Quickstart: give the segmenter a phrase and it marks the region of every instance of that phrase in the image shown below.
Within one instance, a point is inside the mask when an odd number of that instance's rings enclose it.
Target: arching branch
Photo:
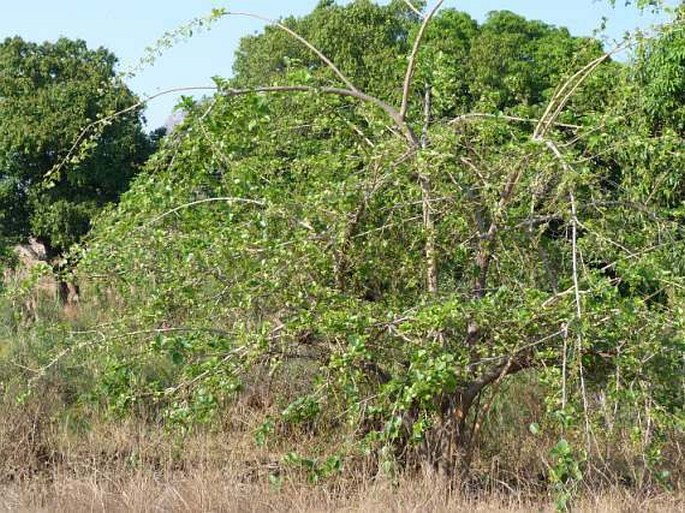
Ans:
[[[270,93],[305,92],[328,94],[352,97],[367,103],[373,104],[381,109],[392,119],[395,124],[403,133],[405,137],[412,146],[419,146],[419,139],[413,131],[404,121],[397,110],[387,103],[373,96],[357,90],[329,87],[319,87],[299,85],[291,86],[271,86],[242,89],[235,89],[227,88],[221,90],[221,93],[227,96],[236,96],[261,92]]]
[[[143,107],[149,102],[163,96],[180,92],[199,91],[217,91],[216,86],[192,86],[188,87],[178,87],[159,92],[135,103],[121,110],[104,117],[93,122],[84,127],[71,146],[64,158],[60,159],[43,177],[45,180],[49,180],[61,171],[64,166],[73,159],[78,149],[84,142],[90,132],[100,127],[104,127],[117,118],[126,114],[137,110]]]
[[[613,55],[625,49],[627,45],[623,44],[593,60],[575,73],[558,88],[549,103],[543,115],[537,125],[533,135],[533,140],[542,140],[550,129],[556,122],[556,120],[563,110],[568,102],[582,84],[600,65],[606,61]]]
[[[253,18],[273,25],[284,31],[304,45],[311,51],[316,54],[319,59],[325,63],[351,91],[358,92],[360,91],[358,90],[347,76],[340,71],[340,70],[332,61],[310,42],[302,36],[282,23],[270,19],[253,13],[237,11],[230,11],[225,14],[227,16],[239,16]]]
[[[418,16],[423,19],[424,18],[424,14],[409,0],[403,0],[403,2],[407,5],[409,9],[415,13]]]
[[[418,53],[426,30],[428,25],[438,10],[444,2],[444,0],[438,0],[437,2],[431,10],[425,17],[414,42],[413,48],[409,60],[404,81],[402,102],[400,110],[400,116],[403,122],[406,118],[409,102],[409,98],[412,80],[414,75],[417,64]]]
[[[348,89],[332,87],[285,86],[261,87],[241,90],[233,89],[225,89],[221,91],[226,95],[238,95],[259,92],[315,92],[353,97],[377,106],[389,116],[395,125],[403,134],[412,147],[418,147],[420,143],[419,139],[405,120],[405,116],[394,107],[380,99],[359,90],[345,74],[322,52],[306,39],[282,23],[270,19],[253,13],[238,11],[227,11],[220,16],[240,16],[256,19],[273,25],[284,31],[307,47],[321,59],[345,85]],[[48,181],[62,170],[65,165],[73,160],[77,151],[95,129],[104,127],[118,117],[138,109],[155,99],[161,96],[178,92],[203,90],[208,91],[216,91],[218,87],[202,86],[200,87],[184,87],[169,89],[146,98],[124,109],[109,115],[86,126],[77,137],[66,155],[44,175],[44,179]],[[425,27],[430,19],[444,1],[440,0],[429,15],[425,17],[420,33],[417,39],[408,70],[408,82],[410,82],[415,66],[416,55]],[[405,90],[409,87],[405,82]]]

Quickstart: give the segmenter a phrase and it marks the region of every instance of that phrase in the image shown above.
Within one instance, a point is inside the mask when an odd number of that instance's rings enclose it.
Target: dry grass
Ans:
[[[489,477],[488,484],[470,484],[447,496],[448,487],[433,476],[409,476],[392,482],[379,476],[362,462],[349,464],[342,476],[324,481],[317,486],[309,485],[303,471],[280,464],[279,456],[295,448],[304,455],[321,453],[308,436],[291,432],[288,445],[255,447],[254,430],[268,405],[254,404],[249,397],[237,403],[214,432],[195,432],[191,437],[165,431],[148,423],[100,421],[79,429],[63,417],[57,422],[51,409],[59,406],[58,398],[43,394],[39,400],[11,407],[6,403],[0,415],[0,512],[255,512],[477,512],[550,512],[554,510],[553,497],[546,495],[544,483],[526,480],[525,474],[535,474],[533,467],[523,472],[520,464],[507,463],[509,470],[486,467],[485,460],[478,462],[479,475]],[[650,492],[618,487],[608,489],[587,489],[574,507],[574,511],[621,513],[685,511],[682,494],[660,495]],[[548,448],[519,444],[509,457],[530,464]],[[270,482],[269,475],[278,476],[279,487]],[[512,470],[519,473],[516,480],[506,479]]]
[[[333,433],[324,450],[307,432],[289,431],[278,445],[255,446],[254,434],[265,414],[280,411],[276,400],[258,387],[241,397],[208,432],[194,432],[191,436],[170,432],[143,420],[118,422],[78,410],[66,411],[63,404],[66,387],[54,380],[24,404],[0,400],[0,513],[9,512],[278,512],[522,512],[553,512],[553,498],[547,494],[545,479],[540,480],[541,462],[555,441],[533,436],[526,430],[536,404],[519,409],[518,416],[492,408],[492,428],[496,434],[488,438],[474,461],[475,480],[448,496],[446,485],[431,475],[408,476],[392,482],[377,476],[376,466],[363,461],[348,463],[343,474],[312,487],[303,471],[280,464],[280,456],[294,449],[303,454],[323,454],[337,442]],[[611,487],[619,474],[608,473],[606,480],[595,480],[574,505],[574,511],[620,513],[685,511],[681,484],[672,495],[657,495],[657,487],[623,483],[631,488]],[[272,485],[268,476],[276,476],[280,486]],[[669,459],[678,467],[682,456]]]
[[[72,478],[58,475],[48,480],[35,481],[25,485],[0,488],[0,512],[74,512],[287,512],[446,512],[542,512],[553,511],[552,500],[525,502],[516,498],[495,496],[473,500],[457,495],[446,497],[445,488],[434,480],[417,478],[393,485],[387,482],[370,482],[353,491],[303,485],[286,484],[279,490],[265,483],[246,483],[231,468],[224,471],[195,471],[190,475],[159,475],[146,471],[125,475],[94,474],[86,478]],[[612,493],[581,499],[573,511],[605,513],[670,512],[683,511],[685,503],[672,497],[634,498],[619,489]]]
[[[14,450],[13,466],[20,464],[19,456],[34,469],[33,473],[5,479],[0,486],[0,512],[66,513],[93,512],[346,512],[483,512],[552,512],[554,508],[552,497],[523,491],[482,491],[468,495],[457,491],[448,497],[446,485],[431,475],[407,477],[393,482],[356,469],[348,473],[351,477],[333,479],[315,486],[308,484],[302,475],[279,466],[277,455],[284,447],[260,448],[254,446],[251,429],[224,429],[219,432],[182,437],[136,424],[110,422],[92,426],[85,434],[75,435],[59,429],[37,431],[15,441],[23,440],[23,444],[10,445],[0,437],[0,452],[5,456]],[[574,511],[612,513],[685,511],[685,501],[675,496],[635,496],[627,489],[617,488],[602,492],[588,492],[575,506]],[[268,477],[271,473],[284,476],[279,487],[270,483]],[[52,447],[52,452],[41,468],[37,467],[40,462],[45,447]],[[40,449],[38,456],[31,456],[31,447]]]

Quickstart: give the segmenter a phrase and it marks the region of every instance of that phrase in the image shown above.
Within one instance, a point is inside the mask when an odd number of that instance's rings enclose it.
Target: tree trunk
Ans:
[[[62,305],[73,305],[79,302],[79,286],[73,282],[60,277],[57,277],[58,282],[59,298]]]
[[[38,243],[42,244],[45,249],[46,259],[51,266],[57,283],[57,295],[60,302],[63,306],[73,306],[79,302],[79,286],[75,283],[64,276],[68,265],[64,261],[63,256],[60,251],[56,250],[47,240],[35,239]]]
[[[469,475],[477,437],[483,419],[478,419],[479,411],[484,415],[491,405],[491,401],[481,408],[479,398],[488,386],[492,386],[496,389],[506,376],[511,375],[530,367],[530,362],[524,355],[517,359],[513,357],[489,370],[473,381],[462,386],[452,393],[444,396],[440,405],[439,419],[431,432],[427,435],[422,450],[422,458],[441,478],[453,483],[466,479]],[[469,422],[470,417],[474,422]]]

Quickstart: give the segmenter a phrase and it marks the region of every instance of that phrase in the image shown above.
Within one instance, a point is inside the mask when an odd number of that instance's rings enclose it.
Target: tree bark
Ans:
[[[431,202],[432,198],[432,183],[429,173],[419,172],[419,181],[422,193],[423,225],[426,239],[424,248],[425,258],[427,291],[431,294],[437,293],[438,289],[438,281],[437,258],[435,238],[435,225]],[[429,145],[428,132],[431,123],[432,99],[431,87],[427,85],[425,90],[424,105],[424,123],[421,141],[421,149],[425,150]]]

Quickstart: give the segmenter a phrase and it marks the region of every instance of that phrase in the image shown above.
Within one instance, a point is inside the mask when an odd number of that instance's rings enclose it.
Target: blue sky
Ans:
[[[208,14],[214,6],[257,13],[273,19],[292,14],[302,16],[314,8],[319,0],[238,0],[231,2],[212,0],[127,0],[105,1],[81,0],[4,0],[0,25],[0,38],[18,35],[28,40],[39,42],[56,39],[61,36],[84,39],[91,47],[104,46],[119,56],[120,69],[132,69],[144,54],[146,47],[153,45],[164,32],[174,29],[194,18]],[[230,76],[233,56],[240,37],[261,30],[262,24],[243,18],[224,19],[209,32],[197,34],[188,41],[177,45],[164,53],[153,66],[145,68],[129,81],[130,87],[141,96],[151,95],[171,88],[210,85],[212,75]],[[648,26],[658,20],[653,15],[641,15],[633,8],[622,7],[624,1],[618,0],[616,8],[612,9],[605,0],[447,0],[444,5],[466,11],[481,22],[490,10],[508,9],[530,18],[539,19],[552,24],[568,26],[574,35],[590,35],[598,26],[603,15],[609,19],[606,35],[610,40],[618,38],[627,30]],[[161,126],[170,114],[177,100],[174,94],[152,101],[146,112],[149,128]]]

